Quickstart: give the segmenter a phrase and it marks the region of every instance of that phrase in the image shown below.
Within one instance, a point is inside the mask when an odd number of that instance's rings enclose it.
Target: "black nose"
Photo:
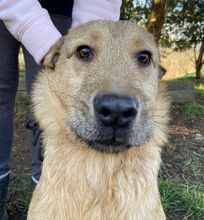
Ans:
[[[128,96],[121,96],[113,94],[108,94],[104,95],[97,95],[94,100],[94,107],[97,119],[98,120],[104,125],[106,126],[117,127],[125,127],[129,125],[136,117],[138,108],[138,102],[135,98]]]

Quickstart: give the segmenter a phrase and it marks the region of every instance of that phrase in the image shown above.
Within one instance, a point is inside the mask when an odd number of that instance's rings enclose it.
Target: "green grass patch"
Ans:
[[[174,109],[178,109],[185,115],[191,117],[204,117],[204,107],[203,105],[198,103],[199,102],[193,101],[195,102],[187,103],[182,103],[173,105],[173,111]]]
[[[193,151],[192,150],[191,155],[189,155],[188,159],[185,160],[183,167],[183,171],[187,171],[186,170],[193,176],[194,181],[199,180],[200,180],[201,183],[203,179],[203,174],[202,167],[204,159],[204,154],[200,152]]]
[[[11,181],[10,180],[9,187],[9,192],[11,193],[12,197],[15,197],[15,199],[12,199],[11,197],[11,203],[14,203],[15,206],[18,207],[19,210],[26,210],[30,201],[32,189],[31,182],[31,180],[27,178],[23,179],[15,179]]]
[[[175,79],[176,80],[186,80],[190,81],[194,83],[194,87],[197,92],[199,92],[204,93],[204,71],[202,72],[201,73],[201,81],[199,81],[199,82],[195,80],[195,73],[187,73],[182,76]]]
[[[186,183],[178,183],[173,180],[167,179],[160,179],[159,186],[161,196],[161,200],[164,208],[167,215],[172,216],[178,217],[179,216],[183,218],[181,219],[188,219],[199,220],[204,219],[204,185],[189,185]]]
[[[28,102],[19,102],[15,103],[15,106],[14,111],[17,112],[22,110],[26,110],[27,109],[29,105]]]
[[[199,82],[198,84],[198,82],[194,84],[195,94],[195,96],[198,101],[199,102],[203,104],[204,106],[204,80],[203,78],[203,82]]]
[[[204,81],[203,83],[201,82],[199,83],[195,83],[195,89],[199,91],[204,93]]]
[[[189,79],[195,81],[195,76],[196,76],[195,72],[188,72],[181,75],[181,76],[176,79],[183,80]],[[201,77],[203,77],[204,79],[204,71],[201,71]]]

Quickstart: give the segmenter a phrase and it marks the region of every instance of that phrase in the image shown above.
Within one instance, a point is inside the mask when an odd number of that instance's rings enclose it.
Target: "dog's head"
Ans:
[[[167,120],[165,117],[167,113],[168,103],[165,99],[160,84],[160,79],[163,72],[160,66],[159,53],[158,49],[154,41],[153,36],[134,23],[128,22],[94,21],[70,30],[68,35],[60,40],[50,51],[44,59],[43,62],[46,68],[40,75],[34,91],[34,100],[36,115],[43,129],[47,129],[52,124],[51,120],[57,127],[61,122],[76,139],[80,140],[88,146],[100,151],[107,152],[120,152],[136,146],[141,146],[157,136],[158,142],[161,143],[166,139],[165,132]]]

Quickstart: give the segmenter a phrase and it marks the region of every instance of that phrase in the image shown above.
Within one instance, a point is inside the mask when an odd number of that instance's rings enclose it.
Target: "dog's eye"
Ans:
[[[91,49],[87,46],[79,46],[76,51],[76,54],[78,58],[84,61],[88,61],[92,59],[93,57],[93,53]]]
[[[144,65],[146,65],[150,64],[151,60],[151,53],[148,51],[141,51],[137,54],[137,58],[139,62],[140,63]]]

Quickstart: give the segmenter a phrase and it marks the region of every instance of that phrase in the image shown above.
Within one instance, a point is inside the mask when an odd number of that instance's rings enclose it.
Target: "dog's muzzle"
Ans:
[[[91,108],[93,109],[92,114],[87,115],[83,113],[83,110],[79,110],[78,112],[74,112],[73,116],[70,117],[68,122],[70,127],[77,137],[87,143],[87,147],[88,146],[94,149],[102,152],[113,153],[117,153],[125,151],[132,147],[139,146],[145,143],[150,136],[151,132],[151,124],[147,116],[146,117],[144,122],[141,117],[142,107],[137,98],[133,96],[124,95],[118,94],[105,94],[99,94],[94,97]]]
[[[133,97],[129,96],[125,96],[114,94],[99,94],[94,98],[94,102],[93,102],[95,117],[98,124],[101,129],[101,133],[106,134],[100,140],[100,138],[96,141],[92,143],[88,143],[98,150],[107,152],[116,153],[126,150],[131,147],[128,143],[128,131],[135,120],[137,116],[138,108],[138,101]]]

